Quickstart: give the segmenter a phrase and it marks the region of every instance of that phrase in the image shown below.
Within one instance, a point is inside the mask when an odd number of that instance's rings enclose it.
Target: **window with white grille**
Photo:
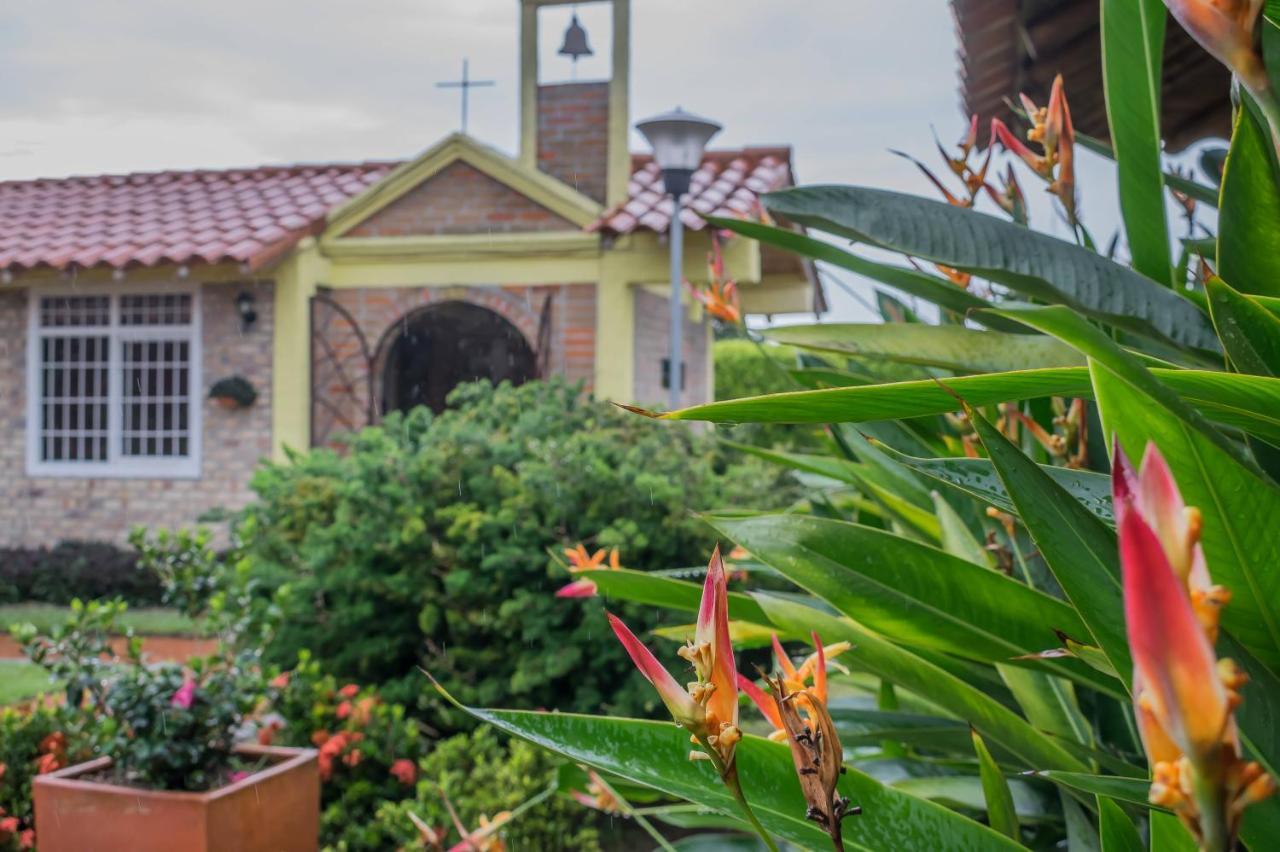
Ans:
[[[194,292],[123,292],[107,295],[36,293],[32,294],[28,407],[28,467],[31,474],[77,476],[191,477],[199,474],[199,306]]]

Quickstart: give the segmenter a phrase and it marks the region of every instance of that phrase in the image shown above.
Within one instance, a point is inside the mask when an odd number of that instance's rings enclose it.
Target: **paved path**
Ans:
[[[172,661],[183,662],[194,656],[208,655],[216,649],[216,639],[175,636],[144,636],[143,641],[143,653],[153,661]],[[9,659],[24,659],[21,649],[11,636],[0,634],[0,660]],[[123,653],[125,645],[125,639],[121,637],[111,641],[117,653]]]

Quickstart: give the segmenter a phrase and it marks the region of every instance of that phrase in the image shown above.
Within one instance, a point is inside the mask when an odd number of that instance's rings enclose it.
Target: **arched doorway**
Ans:
[[[444,409],[446,396],[460,383],[485,378],[496,384],[504,380],[519,384],[535,377],[537,368],[535,353],[521,332],[509,321],[494,311],[465,302],[451,301],[429,306],[410,315],[393,326],[384,345],[381,373],[381,412],[406,411],[423,404],[438,413]]]

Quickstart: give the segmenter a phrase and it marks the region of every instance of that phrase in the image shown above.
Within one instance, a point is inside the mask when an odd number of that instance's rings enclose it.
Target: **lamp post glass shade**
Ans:
[[[707,143],[722,129],[718,123],[686,112],[678,107],[673,111],[638,122],[636,127],[652,148],[655,162],[662,169],[666,191],[677,198],[688,191],[691,176],[701,164]]]

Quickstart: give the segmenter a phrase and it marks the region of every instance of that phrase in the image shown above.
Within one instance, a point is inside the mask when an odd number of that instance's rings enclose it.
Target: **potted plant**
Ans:
[[[124,603],[74,605],[68,624],[42,636],[28,625],[15,631],[27,655],[67,685],[66,707],[78,709],[78,728],[99,757],[37,776],[33,785],[36,836],[41,852],[237,850],[241,852],[313,852],[318,846],[320,783],[316,750],[244,743],[253,730],[247,722],[269,691],[257,659],[256,643],[265,628],[254,614],[253,590],[235,578],[198,592],[191,585],[193,560],[168,559],[172,571],[166,577],[166,602],[183,599],[189,615],[204,606],[203,618],[223,638],[217,653],[181,665],[144,663],[140,642],[130,636],[119,653],[111,643]],[[160,557],[144,549],[143,561],[153,563]],[[165,543],[182,550],[186,539]]]
[[[230,409],[242,409],[250,407],[256,400],[258,394],[252,383],[242,376],[236,375],[218,380],[212,386],[209,393],[209,397],[219,403],[222,407]]]

